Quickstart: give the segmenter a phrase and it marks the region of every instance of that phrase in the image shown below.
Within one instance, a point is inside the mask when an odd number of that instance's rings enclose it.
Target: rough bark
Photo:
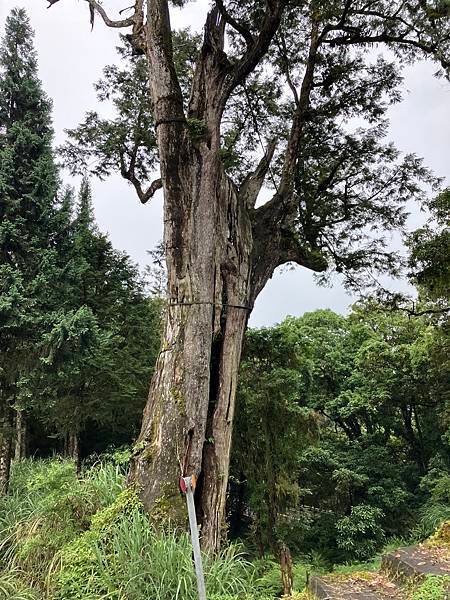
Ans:
[[[164,237],[168,276],[168,301],[163,346],[158,359],[130,471],[130,482],[138,485],[144,505],[156,516],[176,517],[182,505],[178,490],[179,476],[199,475],[196,498],[203,548],[214,553],[220,546],[223,528],[238,370],[244,333],[254,301],[278,264],[290,260],[302,260],[280,235],[270,237],[265,230],[257,245],[253,237],[263,225],[264,218],[254,208],[274,151],[273,143],[254,172],[249,174],[239,190],[226,174],[220,159],[220,121],[227,98],[252,69],[264,53],[279,23],[282,2],[270,4],[258,37],[235,66],[231,67],[223,50],[225,21],[217,8],[211,11],[206,22],[203,46],[196,66],[187,117],[184,112],[182,98],[173,63],[167,1],[155,0],[147,3],[146,51],[150,68],[151,91],[156,123],[164,199]],[[191,133],[191,120],[196,121],[196,131]],[[266,247],[260,242],[267,239]]]
[[[226,175],[219,157],[222,86],[227,67],[222,53],[224,25],[214,10],[210,14],[205,32],[205,41],[194,78],[189,117],[203,124],[204,132],[192,133],[184,117],[181,95],[172,62],[167,7],[165,2],[149,3],[147,39],[152,88],[164,191],[165,245],[168,276],[168,303],[163,345],[157,364],[129,477],[140,486],[142,501],[155,515],[176,516],[181,500],[177,489],[180,475],[201,475],[197,491],[197,503],[202,523],[202,542],[204,547],[213,551],[219,547],[226,491],[237,373],[243,336],[249,314],[250,284],[251,226],[247,210],[237,189]]]
[[[187,174],[186,188],[197,193],[188,201],[184,210],[174,211],[166,200],[165,238],[168,272],[168,304],[163,346],[158,359],[132,467],[131,478],[139,484],[144,504],[158,513],[160,508],[172,515],[178,506],[178,480],[181,475],[201,474],[197,495],[197,501],[202,524],[202,542],[205,548],[215,549],[219,546],[227,482],[237,375],[243,337],[249,313],[250,287],[251,224],[236,189],[224,174],[215,152],[203,141],[198,149],[192,144],[192,154],[188,163],[198,167]]]
[[[0,401],[4,404],[0,405],[0,496],[6,494],[9,488],[10,472],[13,449],[13,414],[10,405],[2,400]]]
[[[291,597],[293,588],[293,566],[291,554],[289,548],[283,544],[280,550],[280,564],[282,587],[282,597]]]

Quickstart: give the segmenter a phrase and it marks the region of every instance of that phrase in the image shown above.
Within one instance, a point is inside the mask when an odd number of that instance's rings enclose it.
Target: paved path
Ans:
[[[309,590],[317,600],[407,600],[401,585],[409,581],[419,581],[426,576],[435,576],[450,575],[450,551],[448,547],[440,547],[423,544],[398,549],[385,555],[382,560],[381,571],[372,573],[336,574],[325,576],[311,576],[308,586]],[[447,597],[441,600],[450,600],[450,586]]]

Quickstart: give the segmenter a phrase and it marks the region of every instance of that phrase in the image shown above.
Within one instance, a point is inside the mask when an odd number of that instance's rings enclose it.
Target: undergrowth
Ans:
[[[0,499],[0,565],[0,600],[144,600],[194,600],[197,596],[190,539],[187,533],[175,531],[168,526],[164,531],[153,529],[134,490],[124,488],[124,475],[120,465],[101,462],[93,465],[77,479],[73,463],[60,459],[38,461],[27,460],[13,466],[10,495]],[[212,600],[256,600],[252,594],[261,574],[248,562],[239,545],[230,545],[214,560],[205,559],[204,564],[208,597]],[[260,593],[257,600],[265,600]]]
[[[125,476],[122,463],[109,456],[108,461],[96,461],[78,477],[71,462],[56,458],[51,460],[27,460],[14,465],[10,494],[0,499],[0,600],[164,600],[197,600],[197,593],[190,537],[185,531],[177,531],[169,526],[162,530],[153,528],[134,490],[124,487]],[[281,595],[280,567],[276,560],[268,558],[250,560],[240,545],[231,543],[213,560],[204,557],[204,565],[208,600],[273,600]],[[294,587],[297,591],[291,600],[309,600],[305,587],[309,574],[326,572],[347,573],[379,569],[379,556],[367,562],[335,566],[326,563],[319,553],[294,562]],[[442,590],[448,579],[435,578],[425,581],[414,593],[410,600],[443,600]],[[404,540],[391,540],[391,548],[406,544]],[[447,536],[447,530],[441,530],[440,537]]]
[[[412,593],[411,600],[443,600],[450,596],[450,576],[428,576]]]
[[[0,573],[0,600],[37,600],[36,596],[31,589],[26,587],[26,586],[22,581],[21,573],[17,569],[13,569],[8,572]]]

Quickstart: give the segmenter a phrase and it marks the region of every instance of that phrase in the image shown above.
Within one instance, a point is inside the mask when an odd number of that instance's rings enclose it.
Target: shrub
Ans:
[[[189,535],[169,529],[156,531],[150,524],[147,516],[142,512],[138,498],[128,489],[119,495],[114,504],[93,517],[91,528],[65,547],[62,551],[51,578],[55,600],[96,600],[105,597],[112,600],[152,598],[152,600],[195,600],[197,596],[195,575],[192,562],[192,549]],[[229,546],[214,560],[205,559],[204,566],[208,597],[242,596],[251,588],[253,568],[245,559],[237,546]]]
[[[428,576],[425,580],[412,594],[411,600],[443,600],[450,595],[450,576]]]
[[[336,523],[338,547],[346,553],[348,558],[362,560],[367,559],[373,556],[384,541],[384,533],[380,522],[383,516],[382,510],[368,505],[358,505],[352,507],[350,515],[342,518]]]

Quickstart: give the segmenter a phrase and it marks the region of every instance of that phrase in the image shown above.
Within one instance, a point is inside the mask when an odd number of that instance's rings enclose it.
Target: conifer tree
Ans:
[[[57,212],[57,171],[52,152],[51,103],[44,92],[38,77],[36,54],[33,45],[33,33],[24,9],[13,9],[6,21],[5,34],[0,50],[0,331],[0,494],[7,490],[13,438],[13,409],[22,409],[23,400],[29,396],[28,375],[37,361],[36,342],[39,337],[39,324],[45,317],[47,283],[52,279],[48,269],[53,266],[53,220]]]
[[[76,207],[69,192],[66,196],[66,211],[69,215],[65,236],[61,236],[58,258],[62,275],[54,286],[54,312],[44,337],[42,362],[43,366],[38,385],[39,390],[34,405],[36,415],[43,423],[47,431],[64,440],[66,453],[79,463],[80,436],[89,425],[105,430],[122,432],[127,441],[138,428],[140,414],[145,402],[146,388],[159,346],[158,317],[158,302],[147,300],[139,273],[126,254],[116,251],[107,237],[99,231],[95,222],[89,179],[83,178]]]

